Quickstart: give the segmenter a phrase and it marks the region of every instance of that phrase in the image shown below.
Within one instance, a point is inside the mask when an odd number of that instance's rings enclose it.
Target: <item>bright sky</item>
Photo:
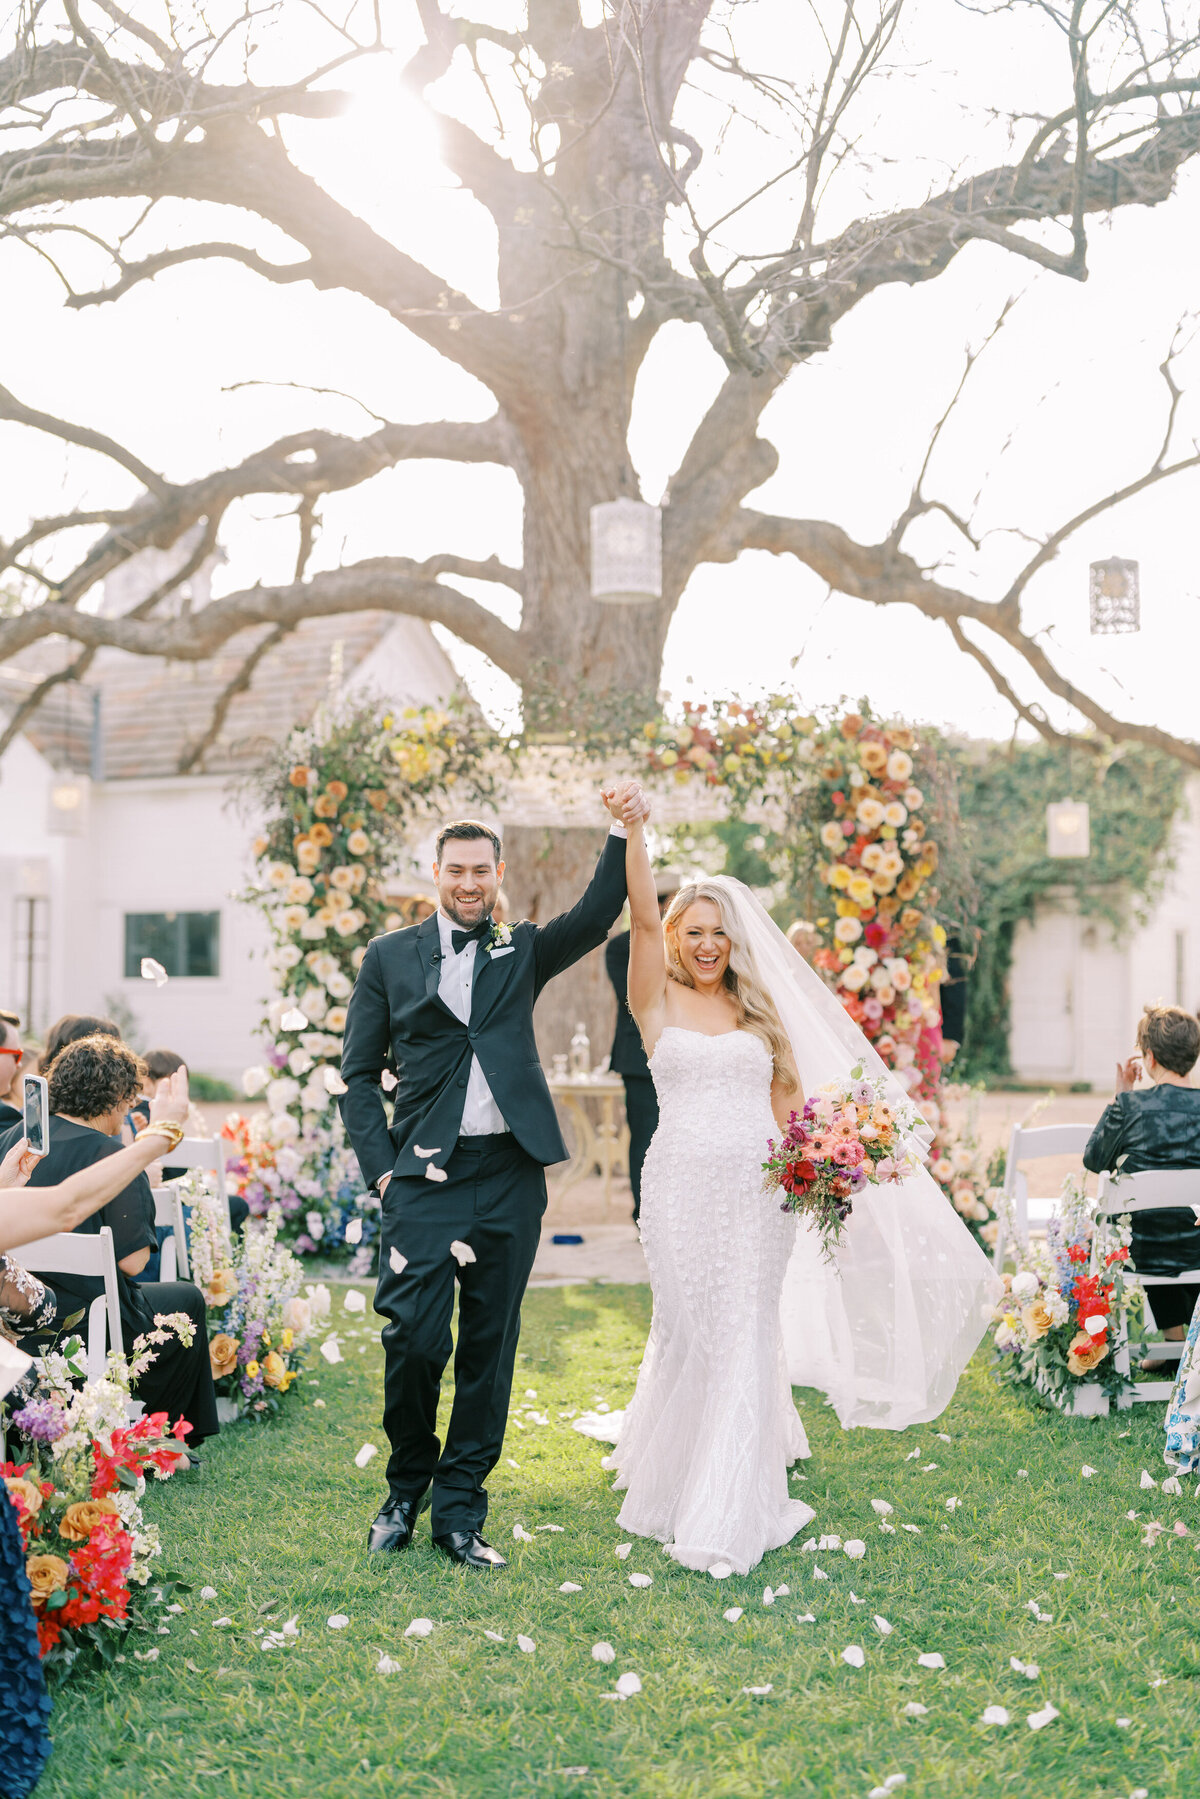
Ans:
[[[835,520],[868,540],[882,535],[905,500],[934,422],[958,379],[966,346],[980,342],[1010,294],[1022,296],[1002,336],[987,352],[932,464],[929,492],[974,515],[987,537],[978,555],[937,518],[909,536],[909,548],[943,559],[943,573],[983,598],[996,598],[1029,548],[1014,531],[1042,534],[1152,461],[1166,410],[1157,365],[1195,298],[1200,244],[1200,171],[1190,172],[1169,207],[1129,210],[1093,227],[1088,284],[1066,283],[988,246],[969,249],[934,283],[877,293],[840,325],[831,352],[794,372],[765,415],[762,430],[780,449],[780,470],[749,502],[766,510]],[[112,305],[70,313],[50,268],[7,242],[0,250],[8,358],[0,378],[29,404],[106,430],[176,480],[231,462],[286,431],[317,424],[360,434],[373,422],[352,403],[262,383],[338,388],[392,419],[484,418],[494,407],[485,390],[356,296],[267,283],[220,261],[166,274]],[[670,694],[753,692],[792,681],[810,705],[866,693],[879,707],[985,734],[1008,735],[1013,714],[939,627],[906,608],[881,609],[833,596],[794,561],[757,554],[697,573],[671,627],[663,683]],[[1118,713],[1195,735],[1200,592],[1193,556],[1200,476],[1186,474],[1079,533],[1030,589],[1026,613],[1067,675]],[[829,233],[860,211],[881,211],[943,185],[962,160],[1005,155],[1004,131],[987,108],[1058,110],[1064,86],[1058,38],[1033,9],[985,19],[944,0],[922,0],[863,119],[870,166],[848,165],[825,222]],[[384,8],[399,54],[341,72],[356,104],[341,120],[284,127],[295,157],[344,203],[485,305],[494,297],[494,260],[488,218],[439,166],[436,133],[398,87],[398,64],[419,39],[407,0]],[[387,552],[419,557],[441,550],[520,561],[519,492],[504,470],[403,465],[356,493],[327,499],[316,567]],[[660,334],[638,384],[632,442],[645,497],[656,501],[724,371],[698,328],[675,325]],[[9,536],[33,514],[127,498],[128,480],[94,457],[0,425],[0,532]],[[288,576],[296,538],[265,501],[231,520],[220,590]],[[1144,627],[1137,637],[1089,637],[1087,563],[1115,553],[1140,561]],[[784,69],[806,62],[801,11],[787,0],[756,0],[736,15],[747,63]],[[240,214],[215,208],[160,208],[153,243],[235,235],[286,261],[295,248]],[[717,212],[761,178],[761,140],[747,124],[705,168],[701,206]],[[745,223],[755,242],[784,240],[792,215],[786,192]],[[502,709],[507,687],[460,645],[453,651],[472,683]],[[1185,454],[1200,431],[1200,404],[1186,399],[1174,442]],[[270,54],[305,55],[293,9]],[[79,286],[104,279],[102,263],[76,250],[71,265]],[[1200,350],[1181,359],[1176,376],[1200,397]],[[514,619],[512,595],[480,586],[476,593]],[[469,113],[472,95],[452,79],[444,99]],[[693,128],[712,122],[711,102],[688,101]],[[109,204],[90,214],[98,228],[128,212]],[[1030,679],[1013,674],[1022,693],[1040,698]],[[986,644],[1009,673],[1013,660]]]

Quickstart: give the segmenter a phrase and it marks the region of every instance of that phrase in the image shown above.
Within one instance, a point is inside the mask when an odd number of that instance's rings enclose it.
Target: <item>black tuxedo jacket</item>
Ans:
[[[622,1076],[651,1078],[649,1066],[639,1029],[628,1006],[628,977],[631,942],[630,932],[625,931],[609,939],[605,950],[606,969],[617,998],[617,1018],[610,1060],[610,1070]]]
[[[340,1071],[348,1089],[338,1103],[366,1184],[372,1186],[385,1173],[422,1176],[430,1165],[445,1166],[458,1139],[472,1055],[477,1055],[499,1109],[520,1146],[543,1166],[565,1160],[567,1153],[539,1057],[533,1023],[533,1005],[548,981],[603,942],[626,901],[625,839],[610,835],[586,892],[571,910],[540,927],[526,921],[511,926],[511,949],[497,953],[477,948],[469,1023],[464,1025],[439,997],[440,943],[437,916],[371,940],[348,1007]],[[398,1076],[392,1127],[388,1128],[380,1086],[381,1072],[393,1059]]]

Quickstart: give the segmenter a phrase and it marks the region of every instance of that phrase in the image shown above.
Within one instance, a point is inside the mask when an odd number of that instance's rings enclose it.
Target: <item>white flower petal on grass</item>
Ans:
[[[742,1691],[746,1695],[758,1697],[764,1697],[769,1695],[774,1690],[771,1684],[760,1686],[743,1686]]]
[[[416,1618],[409,1623],[404,1632],[404,1637],[415,1637],[424,1638],[430,1636],[433,1630],[433,1621],[427,1618]]]
[[[1024,1469],[1017,1469],[1017,1478],[1028,1479],[1029,1475],[1028,1470]]]
[[[320,1352],[323,1358],[331,1365],[336,1365],[344,1359],[336,1333],[325,1340],[320,1346]]]
[[[1161,1493],[1180,1496],[1182,1492],[1181,1484],[1177,1476],[1172,1475],[1164,1479],[1161,1484]]]
[[[849,1590],[848,1596],[851,1602],[856,1605],[862,1605],[867,1602],[855,1594],[853,1590]]]
[[[919,1460],[920,1455],[922,1452],[918,1446],[905,1457],[906,1462],[915,1460]]]
[[[629,1575],[628,1579],[630,1585],[636,1588],[649,1588],[652,1584],[652,1576],[642,1573],[635,1572]]]
[[[378,1452],[377,1446],[368,1442],[363,1445],[354,1457],[356,1466],[364,1470]]]
[[[732,1607],[725,1610],[723,1614],[724,1619],[731,1623],[736,1623],[743,1615],[743,1608],[739,1607]]]
[[[285,1622],[278,1634],[285,1638],[295,1638],[299,1636],[300,1632],[298,1621],[298,1617],[294,1615]]]
[[[1139,1485],[1142,1490],[1147,1490],[1157,1487],[1158,1484],[1146,1469],[1141,1470]]]
[[[894,1627],[888,1620],[880,1615],[875,1615],[872,1621],[875,1628],[881,1635],[888,1635],[892,1633]]]
[[[524,1635],[518,1634],[516,1639],[518,1648],[524,1653],[529,1654],[535,1653],[536,1648],[536,1644],[534,1640]]]
[[[365,1312],[367,1308],[366,1295],[359,1292],[358,1287],[352,1287],[342,1302],[348,1312]]]
[[[556,1523],[544,1523],[536,1527],[537,1531],[549,1533],[562,1534],[566,1531],[564,1527]]]
[[[851,1539],[846,1541],[843,1547],[845,1555],[853,1560],[859,1560],[866,1556],[867,1545],[860,1539]]]
[[[921,1528],[911,1524],[907,1523],[900,1526],[904,1531],[913,1534],[921,1534]]]
[[[762,1603],[764,1607],[772,1606],[775,1602],[776,1596],[772,1588],[769,1586],[764,1589],[762,1597]]]
[[[1132,1724],[1132,1719],[1128,1717],[1117,1717],[1114,1721],[1116,1727],[1123,1729],[1129,1728]]]
[[[148,1662],[152,1662],[157,1660],[161,1650],[156,1646],[144,1652],[136,1650],[134,1652],[134,1656],[136,1660]]]
[[[209,1585],[207,1585],[201,1588],[199,1596],[201,1600],[209,1600],[214,1599],[218,1596],[217,1589]]]
[[[526,1388],[524,1394],[525,1399],[536,1400],[538,1394],[536,1389]]]
[[[865,1664],[865,1652],[860,1645],[851,1644],[842,1650],[841,1658],[844,1663],[855,1668],[862,1668]]]
[[[326,1409],[326,1401],[322,1398],[318,1397],[312,1402],[314,1409]]]
[[[230,1627],[234,1621],[229,1617],[222,1617],[212,1621],[212,1627],[220,1629]]]
[[[1011,1721],[1011,1715],[1007,1709],[998,1705],[989,1705],[984,1711],[981,1718],[981,1722],[988,1725],[1007,1726]]]
[[[824,1551],[833,1551],[842,1548],[842,1540],[839,1535],[830,1534],[819,1537],[818,1549]]]
[[[532,1542],[534,1539],[532,1534],[526,1530],[522,1523],[518,1522],[512,1528],[512,1535],[515,1540],[521,1542]]]
[[[951,1513],[960,1508],[962,1504],[962,1499],[956,1496],[951,1496],[945,1503],[945,1510]]]
[[[583,1591],[582,1586],[571,1582],[565,1582],[560,1584],[558,1591],[569,1594]]]
[[[827,1573],[814,1563],[813,1570],[813,1580],[828,1581],[829,1577]]]
[[[817,1542],[815,1538],[808,1538],[801,1547],[801,1553],[812,1553],[816,1551],[817,1547]]]
[[[1042,1709],[1037,1712],[1028,1715],[1027,1722],[1030,1728],[1036,1731],[1040,1730],[1060,1716],[1059,1711],[1051,1704],[1047,1703]]]
[[[923,1472],[928,1472],[937,1471],[939,1465],[935,1462],[931,1462],[923,1465],[920,1471]]]
[[[347,1627],[350,1621],[349,1616],[344,1614],[339,1613],[331,1615],[327,1619],[327,1627],[331,1629],[341,1629]]]
[[[404,1664],[392,1658],[384,1652],[380,1652],[376,1665],[376,1672],[382,1675],[389,1675],[401,1671]]]
[[[815,1614],[807,1613],[797,1616],[797,1623],[813,1623],[817,1621]]]
[[[919,1702],[909,1701],[903,1708],[905,1715],[909,1717],[918,1717],[927,1715],[929,1708]]]
[[[790,1588],[785,1584],[775,1589],[775,1598],[779,1599],[790,1595]]]
[[[631,1542],[624,1542],[615,1546],[614,1552],[617,1559],[624,1561],[629,1555],[633,1546]]]
[[[503,1644],[506,1640],[502,1634],[491,1630],[485,1630],[484,1634],[487,1639],[497,1643]]]
[[[454,1240],[450,1246],[450,1252],[460,1267],[476,1263],[477,1258],[473,1249],[467,1244],[460,1240]],[[432,1171],[428,1168],[427,1174]]]
[[[389,1250],[389,1267],[394,1274],[401,1274],[408,1265],[408,1259],[400,1253],[396,1247],[392,1246]]]
[[[918,1666],[930,1669],[945,1669],[946,1665],[944,1658],[939,1652],[926,1652],[918,1655]]]
[[[871,1508],[881,1517],[891,1516],[895,1508],[885,1500],[879,1499],[871,1499]]]
[[[615,1682],[615,1690],[622,1699],[627,1699],[642,1691],[642,1684],[638,1675],[634,1672],[626,1672]]]
[[[1081,1478],[1091,1478],[1098,1472],[1095,1468],[1087,1464],[1083,1464],[1081,1470]]]
[[[592,1659],[601,1664],[610,1665],[615,1661],[615,1650],[611,1644],[601,1641],[593,1645],[591,1651]]]
[[[520,1471],[520,1466],[512,1457],[505,1457],[506,1464],[515,1470]]]
[[[733,1573],[732,1565],[727,1562],[721,1561],[711,1565],[708,1570],[711,1577],[717,1580],[725,1579]]]
[[[885,1778],[883,1785],[887,1792],[892,1792],[907,1784],[907,1775],[902,1773],[893,1773]]]
[[[447,1172],[430,1161],[426,1166],[424,1171],[426,1179],[437,1182],[443,1182],[447,1180]]]

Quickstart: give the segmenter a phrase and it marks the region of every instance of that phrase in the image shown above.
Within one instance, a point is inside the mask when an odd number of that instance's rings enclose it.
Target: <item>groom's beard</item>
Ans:
[[[490,901],[486,894],[481,894],[477,902],[470,904],[465,910],[461,908],[465,903],[450,899],[442,901],[442,909],[449,918],[462,929],[472,930],[487,916],[494,903],[494,896]]]

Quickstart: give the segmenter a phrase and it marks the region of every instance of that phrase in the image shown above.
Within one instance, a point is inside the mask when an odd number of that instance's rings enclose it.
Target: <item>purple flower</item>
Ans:
[[[50,1399],[40,1399],[35,1397],[13,1416],[13,1422],[22,1434],[33,1441],[44,1444],[51,1444],[63,1436],[69,1427],[60,1407]]]
[[[307,1233],[303,1233],[295,1240],[294,1249],[299,1254],[308,1255],[317,1254],[317,1244]]]

